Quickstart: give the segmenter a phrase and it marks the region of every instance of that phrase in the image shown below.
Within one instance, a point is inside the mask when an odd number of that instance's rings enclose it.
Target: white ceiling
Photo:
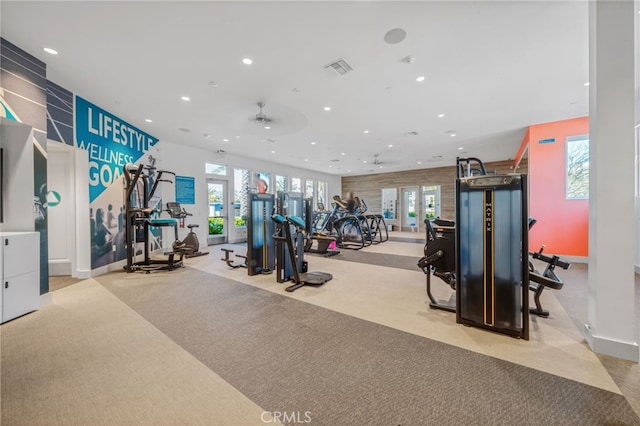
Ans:
[[[580,1],[438,2],[363,1],[211,2],[21,2],[1,1],[1,36],[47,63],[48,78],[162,140],[236,154],[339,175],[352,175],[450,165],[461,152],[488,161],[513,158],[527,125],[588,115],[588,3]],[[258,110],[258,100],[266,102],[264,111],[273,122],[271,131],[248,121]],[[340,57],[346,59],[355,69],[342,77],[323,67]],[[384,34],[394,28],[403,28],[408,36],[399,44],[386,44]],[[59,51],[57,57],[42,52],[45,45]],[[371,165],[377,153],[383,167]],[[249,67],[241,62],[246,56],[254,60]],[[410,54],[415,58],[411,64],[401,60]],[[421,84],[415,80],[420,74],[426,77]],[[184,95],[191,97],[190,103],[179,99]]]

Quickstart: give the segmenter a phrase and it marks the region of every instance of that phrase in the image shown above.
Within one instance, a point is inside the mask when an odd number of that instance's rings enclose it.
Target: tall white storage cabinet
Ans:
[[[39,234],[35,232],[0,232],[0,277],[2,277],[2,290],[0,294],[0,310],[2,322],[5,322],[35,310],[39,307],[40,288],[39,283],[39,259],[40,255],[39,244]]]

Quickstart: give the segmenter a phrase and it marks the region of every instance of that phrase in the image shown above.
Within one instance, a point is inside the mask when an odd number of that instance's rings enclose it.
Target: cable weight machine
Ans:
[[[128,272],[142,271],[148,273],[161,270],[172,270],[182,266],[184,253],[180,251],[165,252],[167,259],[152,259],[150,253],[151,227],[158,227],[173,226],[176,240],[178,239],[177,219],[173,218],[159,218],[155,216],[161,212],[149,205],[154,196],[160,182],[174,183],[168,179],[162,179],[163,175],[169,175],[176,176],[173,172],[158,170],[153,166],[130,164],[124,166],[125,231],[125,240],[127,263],[124,269]],[[140,262],[136,260],[136,243],[144,243],[143,258]]]

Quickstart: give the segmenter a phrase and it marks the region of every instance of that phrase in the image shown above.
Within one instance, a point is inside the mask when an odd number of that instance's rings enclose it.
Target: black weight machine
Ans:
[[[269,217],[274,212],[275,204],[275,198],[273,194],[248,192],[248,198],[249,206],[247,218],[247,247],[246,256],[235,254],[237,258],[244,259],[243,263],[235,263],[235,260],[231,258],[231,254],[234,254],[234,250],[224,248],[220,249],[226,254],[220,259],[233,269],[241,268],[246,268],[249,276],[260,274],[271,274],[275,269],[275,243],[273,239],[274,227],[273,221]]]
[[[187,227],[190,231],[181,242],[177,237],[173,244],[173,251],[182,251],[186,258],[191,258],[207,255],[210,253],[200,251],[200,243],[197,235],[192,229],[200,226],[197,224],[188,224]],[[171,218],[179,220],[181,224],[180,227],[184,227],[184,222],[185,218],[193,214],[187,212],[178,202],[166,202],[167,211]]]
[[[296,253],[297,265],[292,265],[290,257],[286,254],[287,246],[286,242],[283,238],[279,238],[278,235],[284,236],[282,229],[276,222],[276,230],[273,236],[276,252],[276,278],[277,282],[281,283],[289,281],[294,274],[293,269],[297,266],[299,272],[306,272],[306,262],[303,261],[304,253],[303,234],[299,232],[292,233],[292,238]],[[297,217],[302,217],[304,212],[304,201],[302,192],[292,192],[278,191],[276,198],[275,214],[284,217],[292,216]]]
[[[554,272],[556,266],[566,270],[570,268],[571,264],[561,259],[556,255],[550,256],[543,254],[544,246],[542,246],[538,252],[529,253],[533,259],[541,260],[547,264],[542,274],[538,271],[530,260],[529,263],[529,290],[534,291],[534,300],[536,307],[529,310],[531,313],[541,317],[549,317],[549,311],[543,309],[540,301],[540,297],[544,289],[547,288],[558,290],[562,288],[564,283]]]
[[[540,297],[544,288],[561,289],[564,283],[554,272],[555,267],[566,269],[571,265],[557,256],[543,254],[544,247],[523,257],[521,253],[527,253],[528,233],[536,220],[526,218],[526,175],[500,175],[488,176],[479,159],[458,159],[456,189],[457,223],[438,219],[425,220],[427,233],[424,255],[418,262],[418,266],[426,275],[427,292],[431,308],[455,312],[459,323],[487,328],[517,337],[528,339],[528,317],[524,312],[546,317],[550,314],[541,307]],[[456,303],[439,301],[431,293],[431,274],[446,282],[455,291]],[[548,264],[542,274],[534,268],[533,258]],[[528,290],[533,291],[536,307],[528,309]],[[472,166],[470,162],[478,162],[477,166]]]
[[[127,272],[142,271],[148,273],[161,270],[172,270],[183,266],[184,253],[180,251],[165,252],[167,259],[152,259],[150,255],[150,245],[152,233],[150,228],[172,226],[175,233],[175,239],[178,240],[177,220],[173,218],[158,218],[160,211],[149,206],[150,201],[153,197],[160,182],[173,182],[167,179],[162,179],[163,174],[175,175],[174,173],[162,170],[158,170],[153,166],[127,164],[123,169],[124,180],[125,216],[125,240],[127,263],[124,268]],[[136,261],[136,243],[144,243],[143,261]]]
[[[307,272],[307,264],[304,260],[304,253],[301,234],[305,228],[305,222],[300,218],[296,216],[284,216],[277,214],[271,216],[272,221],[277,225],[277,232],[273,235],[274,240],[285,247],[288,255],[288,263],[291,267],[292,271],[292,276],[286,278],[289,280],[294,280],[294,284],[284,288],[288,292],[292,292],[306,285],[319,286],[324,284],[332,279],[332,275],[324,272]],[[285,259],[279,256],[277,260],[278,265],[285,263]],[[291,228],[295,228],[293,234]],[[284,254],[280,250],[278,253]],[[279,277],[278,282],[282,282]]]
[[[273,222],[269,219],[274,210],[274,194],[250,193],[249,196],[250,206],[248,218],[248,225],[247,234],[248,240],[247,255],[248,275],[267,274],[273,273],[275,266],[275,246],[273,238],[274,228]]]

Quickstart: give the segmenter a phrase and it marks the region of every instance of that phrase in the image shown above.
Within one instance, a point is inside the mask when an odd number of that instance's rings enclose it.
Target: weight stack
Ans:
[[[456,179],[456,246],[457,306],[456,319],[458,323],[484,328],[528,340],[529,335],[528,280],[528,212],[527,175],[486,175]]]

